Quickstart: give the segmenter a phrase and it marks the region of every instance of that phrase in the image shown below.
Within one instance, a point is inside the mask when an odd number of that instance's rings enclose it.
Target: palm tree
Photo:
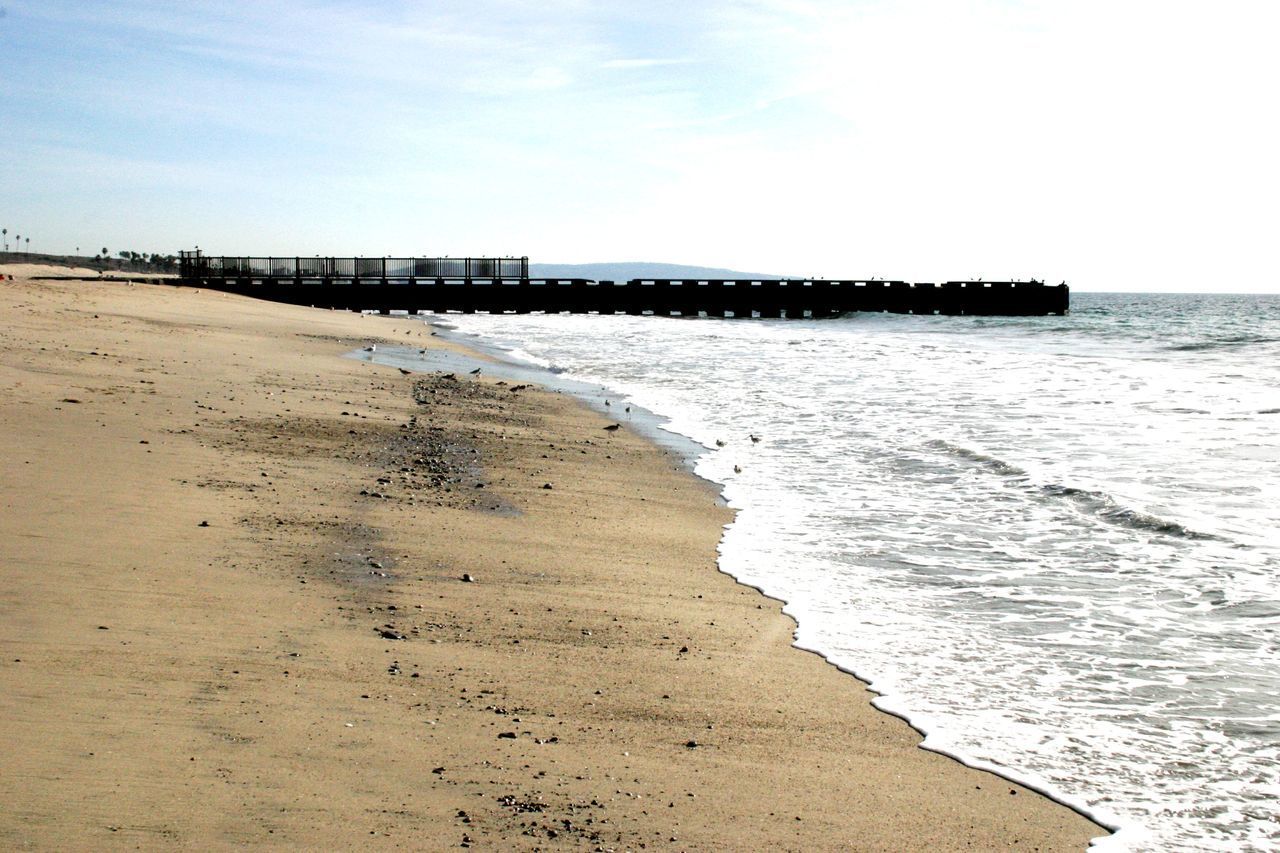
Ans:
[[[4,251],[8,252],[7,235],[7,227],[0,230],[3,233]]]
[[[21,239],[21,235],[15,233],[15,251],[20,251]]]
[[[30,251],[30,239],[28,236],[26,239],[25,237],[26,246],[26,250],[29,255]]]

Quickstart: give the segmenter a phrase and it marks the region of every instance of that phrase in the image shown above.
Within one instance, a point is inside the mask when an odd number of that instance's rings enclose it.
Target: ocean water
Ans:
[[[450,316],[446,322],[518,357],[593,384],[670,419],[667,427],[705,446],[696,472],[720,484],[738,515],[721,542],[721,569],[782,599],[798,623],[797,642],[870,682],[883,709],[901,715],[926,733],[925,746],[1032,785],[1119,830],[1096,843],[1106,850],[1272,850],[1280,848],[1280,297],[1076,294],[1067,317],[1023,318],[925,317],[859,314],[823,321],[729,320],[607,316]]]

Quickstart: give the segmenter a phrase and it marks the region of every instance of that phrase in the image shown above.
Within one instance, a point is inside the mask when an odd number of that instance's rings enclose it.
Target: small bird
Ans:
[[[410,375],[412,371],[402,368],[398,368],[400,373],[404,375]]]
[[[726,444],[723,440],[717,439],[715,441],[715,445],[718,447],[722,447],[726,446]]]
[[[604,405],[607,407],[611,407],[611,402],[607,399],[605,400],[604,401]]]
[[[478,367],[473,370],[469,371],[470,375],[479,375],[481,372],[481,368]]]
[[[375,352],[376,350],[376,345],[371,345],[364,348],[365,353],[366,352]]]
[[[758,444],[760,440],[760,437],[754,434],[750,434],[749,437],[753,444]]]
[[[613,423],[615,424],[608,425],[602,428],[606,431],[614,432],[620,429],[621,425],[617,423]]]
[[[742,470],[741,466],[737,465],[735,465],[733,471],[734,469],[734,473],[739,474],[743,471]]]

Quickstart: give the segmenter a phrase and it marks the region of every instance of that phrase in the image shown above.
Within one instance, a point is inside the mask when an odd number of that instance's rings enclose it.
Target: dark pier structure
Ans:
[[[1069,308],[1069,290],[1065,284],[1050,286],[1038,281],[951,281],[935,283],[877,280],[782,279],[634,279],[622,282],[567,278],[529,278],[528,258],[382,258],[234,257],[208,256],[196,251],[180,253],[180,276],[182,284],[210,288],[278,302],[348,310],[389,312],[586,313],[679,316],[821,318],[862,311],[913,314],[1010,316],[1065,315]]]

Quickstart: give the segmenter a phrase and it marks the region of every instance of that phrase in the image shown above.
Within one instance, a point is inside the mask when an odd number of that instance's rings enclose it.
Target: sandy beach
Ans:
[[[209,291],[140,284],[32,281],[39,267],[4,267],[0,301],[7,330],[0,358],[0,532],[4,570],[0,577],[0,712],[8,730],[0,745],[0,845],[8,849],[219,848],[251,844],[293,848],[823,850],[1081,850],[1104,829],[1036,793],[923,750],[909,725],[873,709],[863,684],[791,645],[794,625],[771,600],[716,570],[716,544],[731,513],[670,454],[562,395],[465,374],[411,374],[343,356],[366,345],[446,346],[420,321],[269,304]]]

